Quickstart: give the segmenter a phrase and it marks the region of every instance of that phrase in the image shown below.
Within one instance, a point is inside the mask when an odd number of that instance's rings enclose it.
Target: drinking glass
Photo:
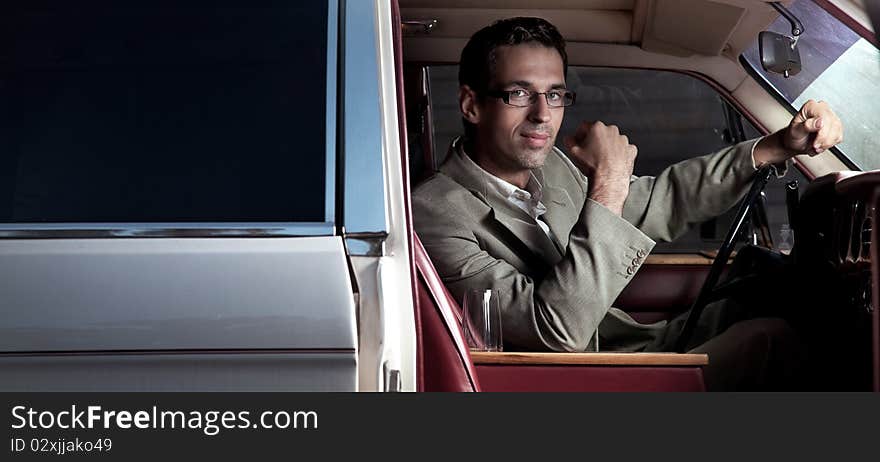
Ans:
[[[466,292],[462,303],[463,315],[463,331],[470,349],[478,351],[502,351],[502,338],[500,304],[499,299],[501,294],[495,289],[471,289]]]

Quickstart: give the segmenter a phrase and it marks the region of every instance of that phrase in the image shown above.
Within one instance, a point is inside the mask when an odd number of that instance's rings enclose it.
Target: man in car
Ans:
[[[572,104],[576,96],[566,89],[567,56],[563,39],[554,26],[539,18],[514,18],[496,22],[473,35],[461,54],[459,104],[465,127],[464,137],[455,140],[439,172],[415,189],[413,202],[415,227],[445,284],[458,299],[470,288],[500,288],[504,343],[526,350],[581,351],[669,351],[677,338],[684,318],[649,325],[641,324],[611,305],[658,241],[672,241],[693,225],[726,212],[744,195],[759,164],[770,163],[784,167],[785,161],[796,154],[818,154],[842,140],[842,123],[826,104],[809,101],[783,130],[758,140],[752,140],[670,166],[656,177],[632,177],[637,150],[616,126],[583,121],[575,133],[562,138],[567,154],[554,147],[566,106]],[[767,367],[770,363],[794,365],[798,347],[790,328],[782,320],[768,318],[746,319],[736,310],[708,307],[690,345],[694,352],[709,352],[710,365],[705,371],[708,389],[744,389],[770,387],[789,371],[784,367]]]

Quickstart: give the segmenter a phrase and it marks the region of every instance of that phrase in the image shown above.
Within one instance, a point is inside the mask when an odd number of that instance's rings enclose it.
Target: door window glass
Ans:
[[[256,0],[249,2],[88,2],[4,2],[0,7],[0,223],[234,222],[324,222],[326,193],[327,3]]]

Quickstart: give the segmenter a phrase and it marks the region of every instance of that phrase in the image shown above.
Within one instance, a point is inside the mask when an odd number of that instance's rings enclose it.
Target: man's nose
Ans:
[[[537,97],[535,102],[529,106],[529,110],[528,117],[530,121],[542,123],[546,123],[550,121],[551,115],[550,107],[547,102],[546,96],[542,94],[536,96]]]

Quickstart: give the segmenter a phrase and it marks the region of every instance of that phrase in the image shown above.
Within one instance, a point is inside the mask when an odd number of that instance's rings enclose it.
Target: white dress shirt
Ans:
[[[546,212],[547,208],[541,201],[543,194],[543,187],[534,170],[530,172],[530,177],[525,189],[520,188],[484,170],[465,153],[465,162],[471,164],[474,170],[480,172],[486,182],[487,187],[497,192],[511,203],[521,209],[535,220],[538,225],[551,240],[557,242],[550,228],[544,221],[538,218]]]

